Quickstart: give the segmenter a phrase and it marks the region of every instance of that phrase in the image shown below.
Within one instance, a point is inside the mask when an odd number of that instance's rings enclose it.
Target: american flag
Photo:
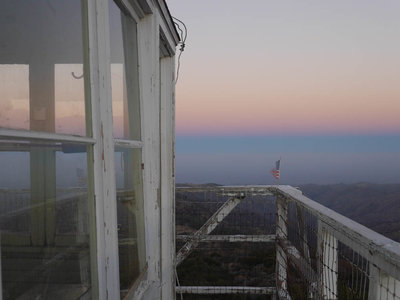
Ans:
[[[277,162],[276,160],[276,167],[271,170],[271,174],[278,180],[280,177],[280,160],[281,162],[280,158]]]

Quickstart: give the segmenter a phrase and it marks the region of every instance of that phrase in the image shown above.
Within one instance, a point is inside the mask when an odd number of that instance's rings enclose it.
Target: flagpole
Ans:
[[[278,187],[279,189],[280,181],[280,165],[279,167],[279,176],[277,180],[278,182]],[[281,163],[282,158],[280,155],[280,160],[279,161],[281,165]]]

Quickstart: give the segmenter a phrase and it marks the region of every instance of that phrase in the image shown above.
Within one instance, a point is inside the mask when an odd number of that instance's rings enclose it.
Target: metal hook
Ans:
[[[75,79],[80,79],[84,77],[84,74],[83,74],[80,76],[75,75],[74,71],[73,73],[72,71],[71,74]]]

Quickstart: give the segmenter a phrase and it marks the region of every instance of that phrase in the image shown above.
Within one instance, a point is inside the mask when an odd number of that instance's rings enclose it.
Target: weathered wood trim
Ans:
[[[114,138],[115,146],[119,147],[128,148],[142,148],[143,146],[143,142],[141,141],[133,140],[115,139]]]
[[[168,33],[169,32],[166,26],[163,22],[160,22],[160,37],[162,38],[163,46],[167,52],[168,53],[162,53],[163,55],[161,56],[174,56],[176,52],[176,45],[173,39]],[[175,84],[175,83],[176,82],[172,83]]]
[[[392,299],[394,300],[399,299],[400,281],[392,277],[378,267],[370,264],[369,269],[370,267],[370,271],[369,288],[368,299]]]
[[[338,294],[337,291],[338,267],[338,241],[319,221],[318,225],[323,227],[318,229],[319,237],[319,260],[321,264],[320,269],[321,273],[319,274],[320,278],[321,286],[321,290],[323,299],[337,299]]]
[[[117,5],[122,11],[133,19],[137,24],[140,20],[140,17],[141,19],[144,15],[144,13],[142,9],[137,4],[135,1],[123,0],[114,0]]]
[[[186,192],[190,193],[205,192],[205,191],[210,192],[214,192],[223,196],[264,196],[271,196],[274,194],[271,190],[272,186],[214,186],[209,187],[207,186],[200,186],[202,185],[197,186],[183,187],[176,187],[176,192]]]
[[[235,286],[180,286],[176,286],[176,293],[189,294],[255,294],[272,295],[276,295],[276,287],[257,287]]]
[[[144,296],[144,295],[149,288],[154,284],[154,281],[150,281],[146,279],[142,279],[139,284],[133,292],[131,298],[131,299],[136,300],[145,299]]]
[[[146,262],[146,264],[141,272],[137,278],[128,290],[126,295],[124,298],[124,300],[131,299],[134,297],[135,292],[139,287],[142,282],[146,282],[147,276],[148,265]]]
[[[119,299],[119,275],[118,260],[116,198],[114,158],[114,149],[111,96],[110,54],[108,0],[98,0],[96,1],[88,1],[90,61],[91,104],[93,137],[97,142],[93,145],[92,154],[88,155],[89,163],[93,165],[92,171],[93,183],[93,196],[95,200],[96,239],[92,242],[96,243],[97,258],[98,292],[99,299]]]
[[[160,259],[161,263],[161,299],[171,299],[175,296],[174,289],[175,284],[174,271],[175,247],[174,243],[175,237],[174,229],[175,225],[175,219],[173,219],[174,192],[173,165],[173,129],[174,125],[173,120],[173,89],[174,83],[173,79],[174,69],[174,57],[165,57],[160,59],[160,138],[161,170],[160,174],[161,192],[161,255]]]
[[[236,206],[241,202],[243,198],[230,198],[213,214],[197,232],[193,234],[193,239],[187,242],[178,252],[176,258],[176,267],[197,247],[199,242],[195,240],[198,235],[207,235],[211,233]]]
[[[291,244],[289,240],[279,240],[278,242],[287,255],[288,261],[291,264],[299,271],[306,280],[313,287],[308,292],[315,293],[316,284],[318,279],[318,276],[309,263],[302,255],[298,249],[293,245]]]
[[[376,265],[375,267],[373,264],[369,263],[369,282],[368,299],[371,300],[379,299],[380,281],[379,274],[379,270]]]
[[[139,5],[141,10],[142,10],[145,15],[154,13],[153,12],[153,5],[151,5],[151,0],[130,0],[133,2],[137,2],[137,5]]]
[[[96,139],[88,137],[70,135],[44,132],[23,130],[10,129],[4,128],[0,128],[0,138],[5,139],[10,139],[15,140],[19,139],[30,140],[49,141],[60,142],[69,142],[79,144],[95,144]]]
[[[172,48],[176,48],[175,47],[179,42],[179,36],[175,26],[171,15],[165,1],[163,0],[156,0],[157,5],[159,10],[159,12],[164,24],[167,26],[169,35],[173,37],[175,44]]]
[[[304,196],[301,191],[294,187],[282,185],[278,188],[275,186],[225,186],[209,187],[200,185],[189,187],[176,187],[176,193],[180,192],[187,193],[192,192],[196,193],[205,191],[219,193],[226,195],[230,193],[242,193],[249,194],[255,191],[259,193],[277,193],[282,197],[292,201],[302,209],[307,210],[319,220],[323,225],[337,240],[351,248],[369,261],[371,265],[379,266],[380,269],[385,271],[388,275],[399,280],[400,276],[400,244],[377,233],[331,210]]]
[[[287,255],[284,249],[279,242],[276,245],[276,271],[277,293],[279,299],[289,299],[287,279],[287,264],[288,260]],[[276,198],[276,237],[277,241],[283,241],[287,240],[288,236],[288,230],[287,226],[288,222],[288,204],[286,199],[278,196]]]
[[[400,278],[400,244],[348,218],[343,216],[324,206],[306,197],[298,190],[290,186],[280,186],[278,192],[282,196],[294,201],[309,211],[320,220],[329,231],[341,242],[345,244],[364,257],[370,262],[378,266],[394,278]]]
[[[148,280],[159,288],[153,290],[152,288],[146,291],[146,297],[157,299],[160,298],[160,238],[160,200],[160,142],[159,119],[160,103],[159,98],[160,94],[159,89],[159,35],[156,15],[152,14],[144,16],[137,25],[138,35],[139,82],[140,94],[140,105],[142,126],[141,133],[143,144],[142,148],[143,166],[144,220],[145,218],[146,256],[148,264]]]
[[[197,236],[191,235],[177,235],[176,240],[182,241],[186,241],[195,240],[201,242],[213,242],[217,241],[226,242],[253,242],[260,243],[258,242],[267,243],[275,243],[275,235],[195,235]]]

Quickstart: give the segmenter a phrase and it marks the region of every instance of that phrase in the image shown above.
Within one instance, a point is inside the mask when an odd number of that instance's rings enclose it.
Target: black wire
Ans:
[[[182,36],[183,38],[184,33],[180,26],[179,27],[179,23],[174,22],[174,23],[177,27],[180,32],[181,41],[183,41]]]
[[[187,42],[186,41],[187,35],[188,30],[187,32],[187,28],[184,22],[175,17],[172,18],[182,24],[185,30],[185,35],[183,39],[183,43]]]
[[[183,52],[184,51],[180,51],[180,53],[178,57],[177,73],[176,75],[175,84],[177,83],[179,77],[180,63],[180,58]]]
[[[187,28],[185,24],[180,20],[178,18],[172,17],[174,21],[174,23],[177,27],[180,33],[180,52],[178,57],[177,70],[176,74],[175,85],[177,82],[179,77],[180,65],[180,60],[182,53],[184,50],[186,45],[187,33]],[[180,23],[183,26],[184,30],[180,27]]]

